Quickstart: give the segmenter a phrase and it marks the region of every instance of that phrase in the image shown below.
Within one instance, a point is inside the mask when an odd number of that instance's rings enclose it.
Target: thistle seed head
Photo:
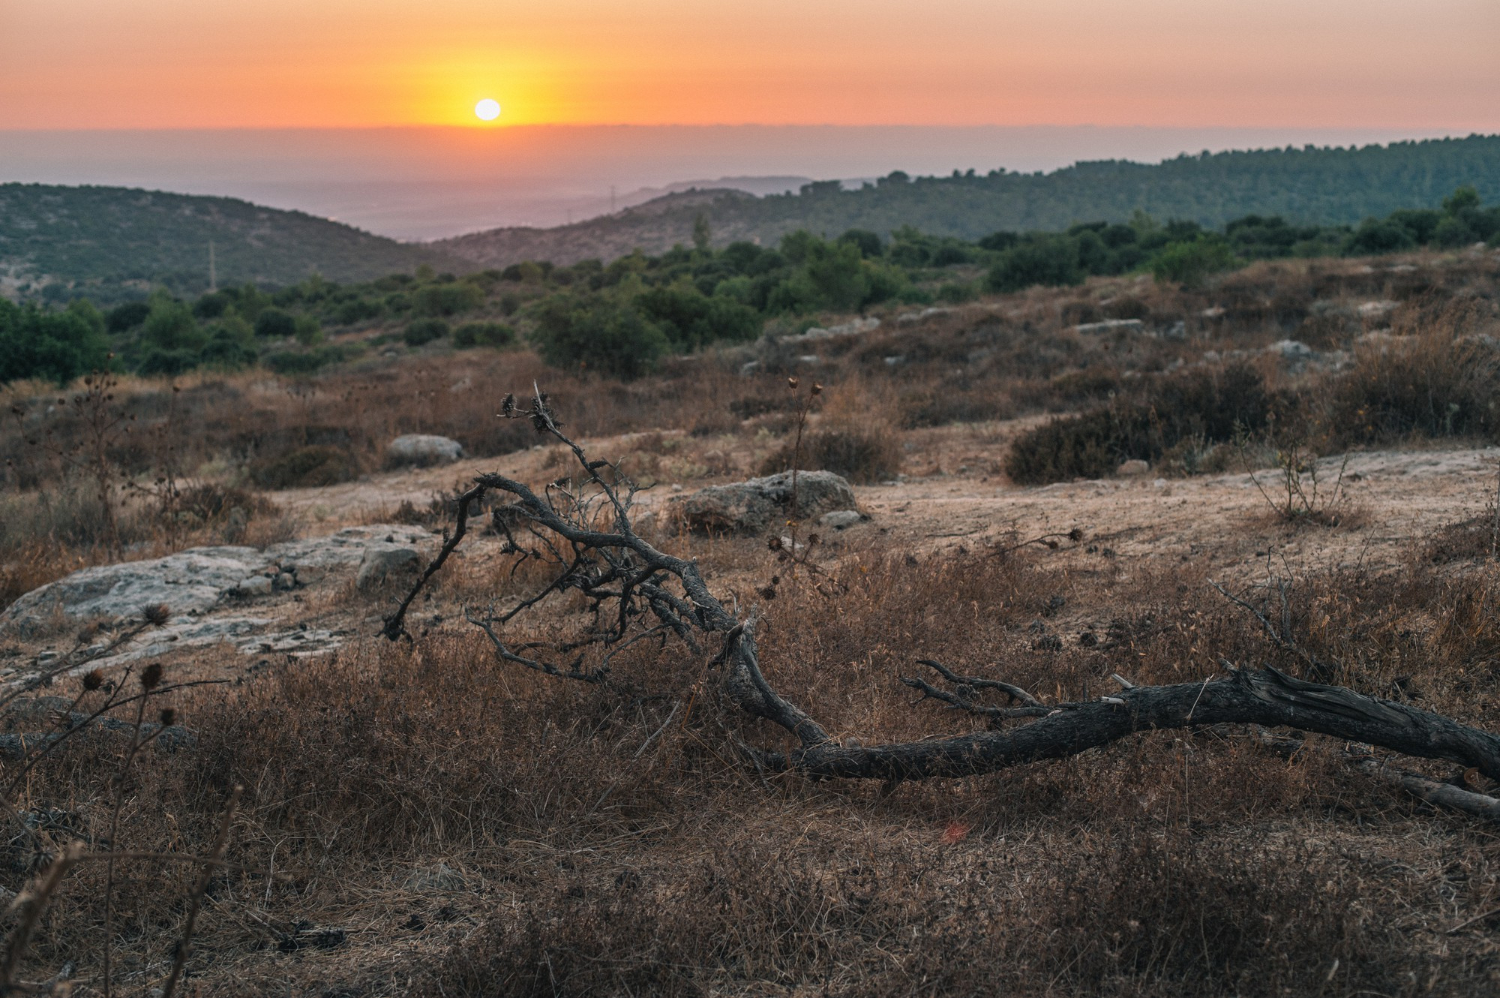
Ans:
[[[146,690],[151,690],[155,688],[160,684],[162,677],[163,669],[160,663],[151,663],[145,668],[141,674],[140,679],[141,686]]]
[[[143,607],[142,613],[144,619],[147,623],[157,627],[164,626],[170,620],[170,609],[164,602]]]

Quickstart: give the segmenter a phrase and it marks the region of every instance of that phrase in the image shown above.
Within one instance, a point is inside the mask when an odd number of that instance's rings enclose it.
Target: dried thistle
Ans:
[[[103,683],[103,675],[99,670],[95,669],[90,671],[83,676],[82,681],[84,691],[93,691],[102,687]]]
[[[174,709],[170,708],[165,708],[161,710],[159,717],[161,725],[165,727],[172,726],[176,720],[176,714]]]
[[[158,627],[166,625],[170,619],[170,609],[164,602],[145,606],[142,611],[142,615],[147,624]]]
[[[516,407],[514,393],[507,393],[504,397],[502,404],[500,415],[505,418],[513,418],[516,413]]]
[[[768,540],[767,545],[770,550],[775,551],[779,551],[783,548],[783,543],[780,537],[774,536]]]
[[[152,690],[160,684],[163,672],[163,668],[160,663],[150,663],[142,672],[140,678],[141,687],[146,690]]]

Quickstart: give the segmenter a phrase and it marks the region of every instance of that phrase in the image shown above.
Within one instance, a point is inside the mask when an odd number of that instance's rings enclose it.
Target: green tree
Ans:
[[[101,327],[81,310],[70,309],[63,312],[46,312],[32,305],[18,306],[0,297],[0,383],[29,378],[41,378],[62,384],[86,373],[107,368],[110,364],[109,343]]]
[[[709,221],[706,213],[700,211],[695,217],[694,221],[692,238],[695,248],[701,252],[709,251],[711,240],[711,231]]]
[[[587,300],[563,293],[545,300],[535,311],[536,326],[532,334],[533,340],[545,362],[560,368],[583,368],[628,380],[648,374],[668,351],[670,344],[665,333],[635,308],[613,296],[596,295]]]
[[[1209,275],[1232,268],[1236,262],[1232,248],[1221,236],[1209,236],[1188,241],[1172,242],[1162,249],[1150,261],[1151,272],[1158,282],[1174,282],[1189,287],[1200,286]]]

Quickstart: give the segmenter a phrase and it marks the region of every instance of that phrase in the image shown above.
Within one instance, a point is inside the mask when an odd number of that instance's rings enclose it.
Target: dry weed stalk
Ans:
[[[1288,727],[1382,747],[1416,757],[1452,760],[1500,780],[1500,737],[1411,706],[1297,678],[1270,667],[1254,670],[1223,662],[1227,676],[1167,686],[1132,686],[1093,700],[1048,703],[998,681],[939,672],[956,689],[951,695],[919,680],[908,684],[953,706],[1000,721],[1034,717],[1030,724],[950,737],[872,746],[834,739],[822,725],[771,687],[759,667],[755,638],[757,614],[732,612],[710,590],[695,564],[658,550],[635,532],[630,516],[635,487],[618,476],[600,474],[612,464],[593,460],[561,430],[544,394],[537,390],[528,409],[506,396],[502,415],[529,419],[538,431],[562,441],[585,471],[584,487],[576,492],[550,487],[541,494],[501,474],[482,474],[460,500],[458,524],[439,554],[385,625],[382,633],[393,641],[403,636],[405,610],[462,539],[469,506],[494,489],[515,497],[515,511],[561,571],[546,586],[503,614],[469,618],[487,634],[501,660],[551,676],[607,684],[612,656],[636,641],[675,637],[695,652],[704,640],[718,643],[709,665],[721,668],[721,686],[729,701],[748,715],[770,721],[796,740],[791,750],[762,749],[740,743],[740,750],[763,771],[795,771],[814,776],[902,781],[983,774],[1019,764],[1071,756],[1140,732],[1234,724]],[[571,588],[591,601],[597,624],[579,641],[509,646],[502,629],[514,617]],[[1006,709],[978,708],[972,692],[988,687],[1000,688],[1023,703]],[[583,663],[596,648],[603,658],[592,668]]]

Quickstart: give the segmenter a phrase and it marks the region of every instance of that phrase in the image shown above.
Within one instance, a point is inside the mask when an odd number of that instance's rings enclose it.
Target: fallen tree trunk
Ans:
[[[696,653],[706,637],[722,643],[709,664],[721,668],[721,689],[738,710],[773,723],[798,741],[795,749],[778,751],[740,746],[764,770],[801,772],[819,778],[878,779],[893,782],[985,774],[1028,763],[1068,757],[1138,733],[1229,724],[1296,729],[1383,748],[1414,757],[1452,761],[1500,781],[1500,737],[1409,705],[1367,696],[1348,688],[1303,681],[1272,668],[1247,670],[1228,665],[1227,677],[1171,686],[1132,686],[1098,700],[1047,705],[1017,686],[994,679],[957,675],[939,663],[927,661],[953,689],[947,691],[918,678],[902,681],[954,709],[989,719],[992,730],[944,738],[871,746],[836,741],[813,716],[769,686],[757,662],[754,610],[742,618],[712,594],[695,563],[664,553],[635,533],[630,516],[636,489],[612,463],[588,459],[580,447],[561,433],[544,393],[536,391],[527,410],[506,396],[501,414],[526,419],[570,449],[585,474],[582,487],[561,479],[539,493],[499,473],[482,475],[459,499],[457,524],[442,550],[382,628],[391,641],[406,636],[404,617],[421,589],[438,572],[464,536],[470,507],[492,490],[515,496],[513,521],[527,527],[539,547],[523,554],[554,565],[559,573],[544,587],[504,614],[468,618],[486,633],[501,661],[557,678],[607,685],[614,654],[647,637],[676,638]],[[582,641],[510,645],[502,630],[515,616],[568,589],[591,600],[598,625]],[[1370,761],[1357,764],[1425,799],[1486,817],[1500,817],[1500,803]],[[998,690],[1011,698],[1012,707],[980,705],[973,700],[977,690]],[[590,647],[603,656],[594,668],[583,667]],[[1319,676],[1331,671],[1325,662],[1307,659]],[[1291,644],[1257,612],[1273,639]],[[568,659],[548,661],[542,650],[566,653]],[[1005,728],[1007,722],[1025,719],[1032,723]]]
[[[1345,688],[1304,682],[1270,668],[1260,671],[1236,670],[1223,680],[1155,687],[1139,685],[1093,702],[1060,705],[1050,714],[1024,726],[931,740],[876,746],[845,746],[827,741],[788,753],[765,753],[759,761],[771,769],[796,769],[816,776],[900,780],[978,775],[1025,763],[1068,757],[1143,731],[1176,729],[1230,723],[1294,728],[1385,748],[1410,756],[1448,760],[1472,767],[1492,779],[1500,780],[1500,737],[1406,705],[1366,696]]]

